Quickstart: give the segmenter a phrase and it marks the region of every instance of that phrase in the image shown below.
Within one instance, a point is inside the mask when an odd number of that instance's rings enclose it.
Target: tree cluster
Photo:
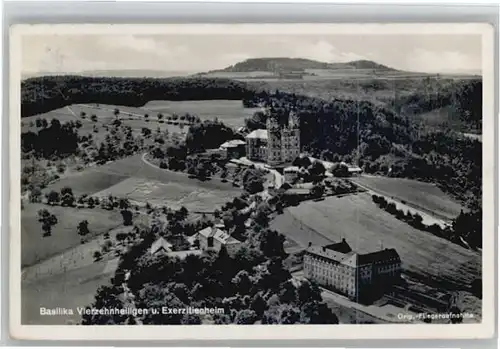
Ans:
[[[201,152],[208,149],[214,149],[219,148],[220,145],[227,141],[235,139],[242,139],[242,137],[231,128],[218,121],[206,120],[204,122],[192,125],[190,127],[186,137],[186,146],[189,153]]]
[[[244,171],[242,175],[243,187],[248,193],[253,194],[260,192],[264,190],[264,177],[265,173],[262,170],[254,168],[249,168]]]
[[[60,158],[75,154],[78,148],[78,133],[76,124],[72,122],[69,122],[61,124],[58,119],[52,119],[49,125],[38,130],[38,132],[29,131],[21,134],[21,150],[26,153],[33,152],[37,157],[50,158]]]
[[[52,231],[52,227],[58,223],[57,217],[53,214],[52,214],[46,209],[42,209],[38,211],[38,221],[42,223],[42,229],[44,232],[43,236],[46,237],[46,236],[50,236]]]

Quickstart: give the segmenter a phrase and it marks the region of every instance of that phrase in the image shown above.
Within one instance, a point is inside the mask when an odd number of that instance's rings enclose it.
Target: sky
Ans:
[[[48,72],[73,73],[96,70],[146,70],[179,71],[192,73],[224,68],[249,58],[280,57],[307,58],[325,62],[345,62],[363,59],[370,60],[401,70],[432,73],[461,72],[481,72],[481,35],[475,35],[342,35],[147,35],[90,35],[31,35],[22,37],[22,74],[28,74]]]

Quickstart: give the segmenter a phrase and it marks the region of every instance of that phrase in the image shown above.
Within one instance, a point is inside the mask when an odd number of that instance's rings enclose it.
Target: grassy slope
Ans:
[[[338,241],[342,238],[346,239],[353,249],[362,253],[371,252],[379,248],[382,243],[385,248],[395,248],[401,256],[405,270],[425,279],[434,279],[440,282],[456,282],[460,284],[467,284],[481,273],[481,259],[479,254],[462,248],[445,240],[415,229],[393,217],[388,213],[379,209],[371,200],[370,196],[366,194],[360,194],[337,198],[329,198],[320,202],[307,202],[300,205],[286,210],[286,216],[280,220],[297,219],[310,229],[318,232],[312,243],[321,243],[322,239],[333,241]],[[274,223],[273,227],[285,235],[300,241],[306,246],[310,236],[299,229],[300,225],[294,224],[285,225],[285,229],[280,229],[279,224]],[[323,239],[319,237],[322,233]]]
[[[70,186],[75,194],[95,194],[101,196],[113,195],[119,197],[125,197],[143,203],[148,201],[152,204],[168,205],[175,208],[183,205],[192,210],[206,211],[220,205],[241,193],[240,189],[234,187],[229,183],[223,183],[219,181],[201,181],[189,177],[184,173],[169,171],[153,167],[143,162],[141,153],[127,158],[118,160],[102,166],[88,169],[80,173],[62,179],[48,186],[47,191],[52,189],[59,190],[65,186]]]
[[[114,228],[122,223],[122,218],[119,212],[108,211],[100,209],[82,209],[62,207],[53,207],[41,204],[26,204],[21,216],[21,241],[22,245],[21,260],[22,267],[32,265],[80,244],[80,237],[77,233],[77,225],[82,220],[87,220],[89,223],[89,228],[94,235],[101,234]],[[53,228],[51,236],[47,237],[43,237],[43,232],[37,215],[38,209],[46,208],[57,217],[58,222]]]
[[[77,311],[77,307],[84,307],[92,303],[96,292],[99,286],[107,284],[115,271],[106,267],[107,262],[99,262],[84,267],[48,277],[31,283],[23,282],[21,288],[22,305],[21,308],[21,322],[25,324],[48,325],[60,325],[75,324],[80,322],[81,318]],[[74,316],[40,316],[40,307],[53,308],[60,307],[73,309]]]
[[[103,190],[120,182],[129,177],[122,175],[102,172],[95,168],[91,168],[84,171],[75,173],[67,177],[61,179],[48,186],[48,188],[44,191],[54,190],[58,191],[67,186],[71,187],[75,195],[90,194]]]
[[[147,103],[143,108],[151,111],[151,114],[156,114],[160,112],[167,114],[171,114],[175,113],[179,115],[183,115],[187,113],[199,116],[202,120],[206,119],[210,120],[216,118],[223,122],[227,125],[233,127],[239,127],[244,125],[244,119],[249,118],[253,115],[255,111],[260,110],[259,108],[243,108],[241,101],[227,100],[208,100],[206,101],[152,101]]]
[[[462,208],[461,205],[452,199],[435,185],[430,183],[426,183],[408,179],[381,177],[370,177],[365,176],[353,178],[352,180],[373,190],[380,193],[399,200],[403,200],[412,205],[424,208],[446,218],[451,219],[456,218]]]
[[[120,112],[119,118],[123,124],[131,127],[134,135],[138,135],[142,133],[142,128],[148,128],[154,132],[159,128],[162,132],[167,129],[171,132],[176,132],[178,133],[187,132],[187,126],[182,129],[176,125],[158,122],[157,114],[140,108],[127,107],[123,106],[103,105],[96,106],[94,105],[73,105],[62,108],[34,116],[27,117],[22,119],[22,131],[24,132],[37,130],[35,126],[30,126],[30,122],[35,123],[36,118],[45,118],[49,122],[55,118],[62,122],[74,121],[81,120],[82,126],[79,130],[80,135],[92,134],[93,138],[99,141],[103,141],[107,133],[105,127],[110,125],[116,118],[113,113],[114,108],[118,108]],[[93,122],[90,118],[93,113],[98,117],[97,121]],[[86,116],[84,119],[80,116],[80,112],[85,112]],[[147,112],[149,115],[149,121],[143,117]],[[98,129],[98,133],[93,132],[94,124]]]

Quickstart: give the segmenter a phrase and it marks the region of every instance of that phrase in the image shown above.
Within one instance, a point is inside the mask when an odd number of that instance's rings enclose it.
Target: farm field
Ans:
[[[284,92],[300,94],[329,100],[333,98],[371,101],[375,103],[385,103],[394,99],[396,94],[400,97],[411,94],[421,85],[424,79],[448,79],[459,80],[478,79],[478,76],[466,75],[443,75],[438,78],[433,75],[419,73],[405,72],[392,72],[380,73],[380,75],[374,75],[372,71],[354,70],[333,71],[323,70],[308,70],[317,76],[306,76],[302,79],[250,78],[235,78],[235,80],[243,81],[253,88],[269,90],[273,91],[277,89]]]
[[[102,234],[83,244],[79,244],[39,263],[22,269],[22,277],[21,290],[23,298],[22,313],[22,322],[28,324],[36,324],[40,325],[55,324],[63,325],[69,322],[80,323],[81,317],[76,312],[76,308],[89,305],[93,300],[97,290],[101,285],[108,284],[118,265],[118,259],[111,251],[103,255],[102,261],[94,261],[93,252],[102,250],[102,246],[106,240]],[[40,307],[54,308],[59,307],[71,308],[74,312],[73,316],[40,316]],[[134,228],[121,226],[109,231],[110,241],[116,242],[116,234],[121,233],[130,233]]]
[[[340,99],[364,100],[382,104],[394,99],[395,93],[395,88],[398,88],[398,94],[401,96],[410,94],[415,90],[411,83],[406,86],[393,80],[368,78],[362,79],[349,78],[347,81],[345,77],[336,79],[330,78],[318,78],[313,76],[302,79],[258,79],[260,80],[249,79],[245,82],[254,88],[269,90],[273,91],[277,89],[284,92],[292,93],[325,99],[329,100],[333,98]]]
[[[148,128],[154,132],[159,128],[162,133],[166,130],[172,133],[177,133],[181,134],[187,132],[187,126],[181,126],[167,123],[165,119],[160,123],[157,118],[157,113],[153,114],[144,109],[124,106],[104,105],[84,105],[76,104],[48,112],[43,114],[22,118],[22,132],[35,131],[37,130],[35,123],[36,119],[40,118],[44,118],[49,122],[55,118],[62,122],[76,121],[78,120],[82,123],[82,127],[78,130],[80,135],[92,134],[94,138],[99,141],[103,141],[106,134],[105,130],[116,118],[113,113],[115,108],[119,109],[120,113],[118,117],[124,125],[131,127],[134,135],[140,134],[143,128]],[[90,118],[93,113],[97,116],[97,121],[93,122]],[[149,120],[144,119],[144,114],[149,114]],[[86,114],[85,118],[80,117],[81,111]],[[92,132],[95,125],[99,132]]]
[[[345,238],[354,250],[363,253],[372,252],[378,248],[395,248],[401,256],[404,270],[424,280],[463,285],[467,285],[481,273],[481,255],[425,232],[417,230],[380,209],[373,203],[369,194],[363,193],[355,195],[350,195],[340,198],[331,197],[319,202],[305,202],[296,207],[291,207],[285,210],[285,216],[281,220],[293,221],[298,220],[300,224],[292,223],[282,229],[273,222],[273,227],[286,236],[305,245],[310,241],[316,244],[323,244]],[[308,231],[317,231],[316,235]]]
[[[167,115],[175,113],[179,115],[179,116],[187,113],[197,115],[203,120],[212,120],[216,118],[228,126],[233,127],[237,127],[244,126],[244,122],[245,118],[250,118],[255,112],[260,110],[260,108],[243,108],[242,102],[238,100],[197,100],[193,101],[149,101],[143,108],[150,111],[150,113],[155,115],[159,112],[165,113]]]
[[[194,101],[152,101],[141,107],[133,107],[98,104],[76,104],[53,110],[49,112],[28,117],[22,118],[22,132],[37,131],[36,123],[37,118],[46,119],[49,123],[53,119],[57,119],[62,122],[79,121],[83,124],[79,130],[80,135],[91,134],[96,141],[103,141],[106,134],[106,129],[115,120],[114,109],[117,108],[120,112],[118,117],[124,125],[131,127],[134,135],[139,135],[145,127],[154,132],[158,129],[162,132],[185,134],[188,130],[188,125],[179,120],[179,124],[168,123],[166,117],[175,113],[181,116],[187,113],[196,115],[203,120],[212,120],[216,118],[231,127],[239,127],[244,125],[244,119],[252,116],[260,108],[243,108],[242,102],[238,100],[198,100]],[[162,113],[165,117],[160,123],[157,117],[157,113]],[[93,122],[90,118],[94,113],[97,117],[97,121]],[[143,118],[145,114],[149,115],[148,119]],[[98,132],[94,132],[94,126],[97,128]],[[83,111],[85,117],[80,116]]]
[[[81,244],[80,237],[77,233],[77,226],[80,221],[85,220],[89,221],[89,228],[93,236],[102,234],[122,224],[122,218],[119,212],[115,211],[108,211],[97,208],[91,209],[82,209],[43,205],[45,204],[25,204],[21,217],[21,239],[22,243],[21,260],[21,266],[24,267],[32,265],[55,255],[61,253],[70,248]],[[41,228],[37,213],[39,209],[46,209],[57,217],[58,223],[53,227],[51,236],[43,237],[43,232]]]
[[[131,177],[93,195],[100,197],[106,197],[110,195],[121,197],[126,197],[133,202],[142,203],[148,202],[154,206],[165,205],[174,209],[178,209],[184,206],[191,211],[203,211],[211,212],[215,208],[224,204],[228,199],[227,195],[219,195],[220,191],[197,187],[197,186],[174,182],[162,182],[143,178]]]
[[[96,168],[90,168],[80,172],[76,172],[49,185],[44,191],[47,192],[51,190],[59,191],[65,187],[70,187],[73,191],[74,195],[91,194],[105,189],[116,184],[125,179],[128,178],[127,176],[113,173],[108,173],[100,171]]]
[[[23,281],[21,285],[22,309],[21,310],[21,322],[27,325],[31,324],[36,325],[60,325],[77,324],[81,321],[81,317],[77,311],[77,307],[85,307],[93,302],[97,289],[101,286],[109,283],[114,274],[114,268],[109,268],[108,264],[112,262],[103,261],[91,264],[78,269],[67,271],[67,272],[36,280],[31,282]],[[59,307],[73,309],[73,315],[57,316],[44,316],[40,315],[40,307],[53,308]]]
[[[229,183],[223,183],[219,181],[200,181],[193,178],[189,178],[186,174],[157,168],[143,162],[142,155],[138,154],[127,158],[118,160],[105,165],[88,169],[78,174],[63,179],[48,186],[47,190],[59,190],[65,186],[70,186],[75,194],[91,194],[102,197],[110,195],[121,197],[127,196],[130,200],[143,203],[148,202],[152,204],[167,205],[174,208],[184,206],[189,210],[198,211],[213,211],[214,206],[221,205],[240,194],[241,190],[234,187]]]
[[[429,214],[448,219],[454,219],[460,212],[463,207],[440,189],[434,184],[407,179],[371,176],[352,177],[352,181],[374,191],[394,199],[405,202],[410,206],[414,206]]]

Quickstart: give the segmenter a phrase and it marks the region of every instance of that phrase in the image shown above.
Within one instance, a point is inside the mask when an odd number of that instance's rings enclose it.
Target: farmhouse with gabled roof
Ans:
[[[229,254],[233,254],[242,246],[242,242],[236,239],[222,229],[224,229],[224,226],[220,224],[205,228],[197,233],[200,247],[203,250],[211,250],[218,251],[224,246]]]

